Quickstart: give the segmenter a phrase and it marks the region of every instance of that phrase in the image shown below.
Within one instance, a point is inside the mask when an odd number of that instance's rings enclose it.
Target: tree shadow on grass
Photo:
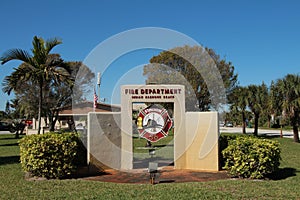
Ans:
[[[257,137],[264,139],[281,138],[279,137],[281,137],[279,133],[265,133],[261,134]],[[293,134],[286,133],[284,134],[282,135],[284,136],[293,136]]]
[[[282,180],[293,176],[297,176],[296,175],[297,170],[294,168],[280,168],[279,170],[275,172],[268,175],[267,178],[273,180]]]
[[[16,143],[13,143],[9,144],[0,144],[0,146],[18,146],[20,144]]]
[[[20,137],[16,138],[16,134],[14,133],[11,134],[1,135],[0,140],[19,140],[23,138],[24,136],[25,138],[25,134],[23,133],[24,134],[19,134],[19,136]]]
[[[20,156],[9,156],[5,157],[0,157],[0,165],[8,164],[12,164],[19,163],[20,161]]]
[[[164,145],[153,145],[154,148],[158,148],[167,147],[173,147],[175,145],[171,144],[168,144]]]
[[[13,136],[12,134],[12,137],[4,137],[0,138],[0,140],[15,140],[16,139],[14,134]],[[21,139],[21,138],[22,137],[18,138]]]

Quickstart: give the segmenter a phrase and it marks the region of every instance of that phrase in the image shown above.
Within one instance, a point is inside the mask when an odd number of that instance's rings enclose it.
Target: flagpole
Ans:
[[[98,71],[97,78],[98,92],[99,103],[100,102],[101,102],[100,92],[101,78],[101,73],[99,72]]]
[[[94,86],[94,90],[93,101],[93,111],[95,112],[97,107],[98,95],[97,97],[96,91]]]
[[[102,73],[98,72],[97,77],[97,86],[94,86],[94,96],[93,100],[94,104],[93,106],[93,110],[95,113],[97,106],[97,101],[99,100],[101,103],[100,96],[100,90],[101,78],[101,74]],[[98,96],[96,92],[96,87],[98,86]]]
[[[95,102],[95,87],[94,87],[93,100],[93,112],[95,112],[96,103]]]

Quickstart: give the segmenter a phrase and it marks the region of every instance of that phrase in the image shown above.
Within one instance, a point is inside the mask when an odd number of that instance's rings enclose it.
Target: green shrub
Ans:
[[[247,135],[240,134],[236,134],[222,133],[219,138],[219,143],[221,151],[222,150],[226,149],[228,147],[229,141],[234,140],[238,137],[244,137]]]
[[[58,133],[48,133],[40,135],[33,135],[27,136],[21,139],[19,144],[20,146],[20,157],[23,170],[30,173],[34,176],[44,177],[49,178],[62,178],[72,173],[80,162],[78,155],[79,150],[82,150],[82,145],[80,140],[78,134],[72,133],[56,134]]]
[[[266,139],[260,139],[252,137],[238,137],[234,140],[230,140],[228,146],[222,153],[225,159],[225,165],[224,169],[228,170],[231,175],[236,177],[247,178],[264,178],[268,174],[273,172],[277,170],[280,164],[280,151],[278,142]]]
[[[220,169],[224,167],[225,167],[225,159],[222,153],[222,151],[228,147],[229,143],[229,141],[234,140],[238,137],[244,137],[247,135],[241,134],[236,134],[222,133],[219,138],[219,157],[220,165]]]

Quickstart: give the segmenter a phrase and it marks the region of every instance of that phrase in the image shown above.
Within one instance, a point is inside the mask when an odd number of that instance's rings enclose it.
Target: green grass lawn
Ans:
[[[174,160],[174,149],[173,151],[174,140],[173,142],[174,137],[173,130],[171,130],[167,137],[165,137],[154,143],[152,143],[152,148],[155,148],[156,153],[156,157],[161,157]],[[145,148],[147,141],[146,143],[147,140],[143,138],[139,138],[138,136],[134,136],[133,139],[133,149],[134,157],[137,158],[141,159],[145,158],[149,158],[149,149]]]
[[[61,180],[33,181],[26,181],[19,162],[19,154],[18,141],[14,139],[14,135],[0,135],[0,199],[107,199],[187,199],[300,199],[300,144],[293,143],[292,139],[278,138],[273,139],[280,141],[282,152],[282,159],[279,173],[271,177],[275,180],[226,180],[198,183],[167,183],[154,185],[146,184],[120,184],[81,180],[77,179]]]

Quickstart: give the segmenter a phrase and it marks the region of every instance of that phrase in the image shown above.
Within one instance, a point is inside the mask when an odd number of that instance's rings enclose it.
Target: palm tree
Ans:
[[[283,101],[282,96],[280,93],[279,86],[278,88],[278,83],[282,81],[283,80],[279,80],[275,83],[274,81],[271,82],[270,89],[269,101],[268,104],[269,104],[267,108],[269,109],[269,114],[274,116],[275,117],[282,116],[282,105]],[[282,122],[282,121],[278,123],[281,124]]]
[[[231,105],[231,109],[234,109],[239,111],[242,115],[242,124],[243,128],[242,129],[242,133],[246,134],[246,110],[248,103],[248,90],[246,87],[238,86],[233,90],[231,94],[228,98],[229,102]]]
[[[289,74],[284,77],[284,78],[277,81],[276,84],[280,96],[282,101],[280,107],[281,105],[282,113],[284,113],[290,120],[293,128],[294,142],[298,142],[299,144],[299,135],[298,130],[299,126],[300,114],[300,76],[298,75],[293,74]]]
[[[69,72],[69,68],[63,61],[58,54],[50,54],[51,50],[56,46],[62,43],[62,41],[56,38],[50,39],[45,41],[41,38],[34,36],[33,41],[32,55],[25,50],[19,49],[13,49],[6,51],[0,59],[2,65],[12,60],[17,60],[22,61],[22,64],[18,66],[15,70],[11,75],[6,77],[3,83],[3,91],[8,94],[19,89],[23,83],[29,81],[36,85],[39,89],[38,93],[39,98],[38,115],[38,134],[40,134],[41,126],[41,120],[43,101],[43,87],[45,87],[51,82],[58,84],[62,81],[68,80]]]
[[[266,109],[268,105],[268,89],[267,87],[263,82],[262,85],[249,85],[248,88],[248,105],[254,115],[254,135],[258,136],[258,124],[260,115],[264,112],[264,109]]]

